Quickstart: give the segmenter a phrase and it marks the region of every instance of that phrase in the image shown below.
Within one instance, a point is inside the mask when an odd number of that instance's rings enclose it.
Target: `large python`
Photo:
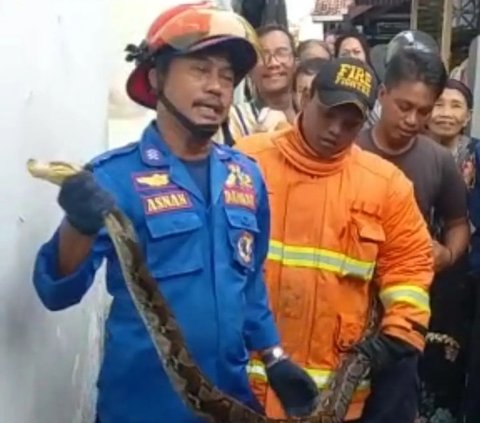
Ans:
[[[126,284],[141,317],[147,328],[160,359],[173,386],[186,404],[207,422],[218,423],[342,423],[346,414],[353,395],[359,383],[369,373],[369,360],[361,354],[347,354],[326,389],[321,392],[315,408],[311,416],[303,418],[272,419],[257,413],[222,392],[210,383],[195,363],[186,347],[181,331],[166,301],[157,287],[157,282],[148,271],[141,253],[136,232],[130,220],[122,211],[115,209],[105,216],[105,225],[117,253]],[[68,177],[83,169],[65,162],[50,162],[44,163],[29,159],[26,167],[32,176],[60,185]],[[373,335],[376,329],[378,317],[376,308],[373,304],[364,337]]]

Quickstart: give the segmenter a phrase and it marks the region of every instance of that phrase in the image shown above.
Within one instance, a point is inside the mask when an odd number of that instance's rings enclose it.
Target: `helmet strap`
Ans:
[[[163,90],[158,90],[158,99],[165,107],[180,123],[186,129],[191,133],[194,138],[200,142],[208,140],[219,130],[220,125],[212,124],[196,124],[179,110],[164,94]]]

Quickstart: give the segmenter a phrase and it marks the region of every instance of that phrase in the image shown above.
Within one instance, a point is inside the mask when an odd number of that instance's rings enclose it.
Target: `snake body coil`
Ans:
[[[205,376],[195,363],[187,348],[181,331],[165,299],[158,289],[156,280],[150,274],[143,259],[134,227],[130,220],[122,211],[115,209],[105,217],[105,225],[114,245],[121,267],[126,284],[141,317],[147,329],[171,383],[185,403],[199,416],[212,423],[342,423],[346,414],[353,395],[360,382],[370,370],[368,360],[360,354],[351,354],[347,355],[329,385],[321,394],[317,406],[311,416],[303,418],[272,419],[259,414],[217,389]],[[29,160],[26,167],[32,176],[61,185],[64,179],[83,169],[79,167],[63,162],[51,162],[43,163],[33,160]],[[376,318],[373,313],[370,317],[369,334],[373,331]]]

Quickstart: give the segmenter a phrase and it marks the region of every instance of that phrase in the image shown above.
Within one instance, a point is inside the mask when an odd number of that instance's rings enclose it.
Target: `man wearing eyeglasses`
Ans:
[[[296,112],[293,101],[292,82],[295,66],[295,44],[292,35],[282,26],[270,25],[258,29],[257,33],[264,56],[264,62],[257,65],[250,75],[253,86],[254,95],[251,101],[233,106],[229,116],[229,126],[231,137],[235,140],[256,132],[272,129],[281,121],[286,120],[293,122]]]

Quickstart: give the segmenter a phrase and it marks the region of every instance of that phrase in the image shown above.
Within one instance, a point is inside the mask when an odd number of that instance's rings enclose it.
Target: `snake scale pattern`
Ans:
[[[196,364],[186,348],[181,331],[163,296],[157,287],[157,283],[148,270],[143,259],[134,227],[126,215],[116,208],[105,217],[105,225],[114,245],[128,289],[143,321],[147,328],[157,352],[172,385],[187,405],[199,416],[207,422],[220,423],[342,423],[346,414],[353,395],[360,382],[369,372],[369,361],[361,354],[347,354],[328,386],[320,393],[317,405],[311,416],[302,418],[272,419],[257,413],[222,392],[210,383]],[[28,160],[27,169],[32,176],[59,185],[68,177],[83,169],[64,162],[41,162],[34,160]],[[364,337],[372,335],[377,326],[378,314],[375,306],[370,306],[371,311]]]

